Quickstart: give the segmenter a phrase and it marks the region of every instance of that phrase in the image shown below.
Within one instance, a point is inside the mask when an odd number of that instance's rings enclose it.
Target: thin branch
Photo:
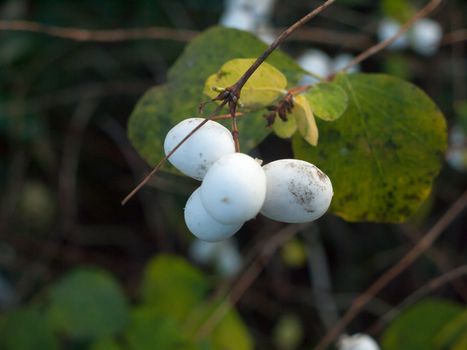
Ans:
[[[272,238],[268,238],[268,242],[263,242],[263,247],[253,261],[249,266],[232,285],[231,289],[224,298],[224,302],[221,303],[198,329],[195,336],[196,339],[201,339],[209,334],[223,318],[231,307],[235,305],[238,302],[245,292],[257,278],[270,259],[278,249],[280,247],[297,233],[307,227],[307,224],[290,224],[275,234]]]
[[[467,206],[467,190],[462,195],[414,247],[391,268],[382,275],[365,291],[356,298],[349,309],[339,321],[328,331],[315,348],[315,350],[325,350],[335,338],[342,333],[345,328],[359,313],[362,308],[390,282],[404,271],[421,255],[432,246],[435,241],[441,234]]]
[[[161,27],[154,27],[127,29],[95,30],[91,30],[79,28],[53,26],[30,21],[16,20],[11,21],[0,21],[0,31],[14,31],[38,33],[60,38],[65,39],[82,42],[117,42],[133,40],[152,39],[172,40],[186,42],[191,40],[198,35],[198,31],[174,29]]]
[[[404,310],[422,298],[435,290],[440,288],[448,283],[452,283],[461,277],[467,274],[467,265],[462,265],[443,274],[431,280],[404,299],[401,303],[384,314],[371,328],[368,333],[374,334],[380,331],[384,326],[392,320]]]
[[[432,0],[401,27],[397,33],[391,37],[371,47],[360,54],[351,61],[343,68],[339,71],[345,71],[353,66],[357,65],[371,56],[386,48],[394,42],[412,27],[415,22],[431,13],[433,11],[441,4],[443,0]]]
[[[443,39],[441,41],[441,45],[450,45],[461,42],[467,41],[467,29],[460,29],[451,32],[444,35]]]
[[[241,90],[243,86],[260,65],[264,62],[271,53],[279,46],[293,33],[299,28],[323,11],[328,7],[336,1],[334,0],[326,0],[323,4],[319,6],[296,22],[291,26],[282,32],[268,48],[252,65],[243,75],[237,82],[234,86],[234,92],[238,92],[237,101]]]

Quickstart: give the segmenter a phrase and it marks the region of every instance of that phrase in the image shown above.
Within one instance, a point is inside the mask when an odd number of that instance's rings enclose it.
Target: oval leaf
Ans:
[[[281,72],[268,63],[265,62],[260,65],[243,86],[240,97],[240,104],[243,108],[252,110],[261,108],[274,102],[280,96],[286,92],[287,80]],[[204,93],[211,98],[215,98],[219,93],[219,88],[226,88],[231,86],[236,83],[239,79],[252,65],[257,60],[253,58],[245,59],[234,59],[223,64],[219,71],[207,78],[204,89]]]
[[[445,324],[457,317],[465,310],[461,305],[440,299],[428,299],[414,305],[394,319],[384,333],[382,337],[382,345],[385,350],[436,350],[434,339],[441,330]]]
[[[0,348],[4,350],[54,350],[59,350],[59,344],[48,324],[44,321],[44,317],[36,308],[29,308],[25,309],[20,309],[12,312],[2,319],[0,330]]]
[[[296,132],[297,128],[297,124],[294,116],[288,116],[287,121],[283,121],[282,119],[278,118],[276,118],[272,126],[272,128],[274,132],[278,137],[283,138],[289,138]]]
[[[313,111],[314,115],[321,119],[328,121],[333,121],[341,117],[347,108],[348,102],[348,97],[344,89],[337,84],[332,82],[330,83],[319,83],[312,86],[308,91],[303,94],[310,104],[311,110]]]
[[[208,283],[202,272],[190,265],[187,261],[180,257],[160,254],[151,260],[148,264],[145,270],[141,291],[144,303],[151,305],[163,314],[166,313],[171,315],[175,320],[182,320],[196,305],[202,301],[209,287]]]
[[[430,193],[433,178],[438,174],[446,144],[446,125],[444,117],[432,100],[422,91],[413,85],[396,78],[378,74],[353,74],[337,76],[336,81],[346,92],[349,97],[349,107],[340,119],[332,123],[319,123],[320,133],[320,146],[316,148],[311,147],[298,137],[293,138],[293,149],[296,157],[314,163],[328,175],[333,183],[334,195],[331,210],[345,219],[352,221],[402,222],[411,216]]]
[[[298,128],[299,132],[305,141],[311,145],[316,146],[318,142],[318,129],[312,112],[309,104],[306,98],[302,95],[294,96],[294,106],[289,118],[295,118]]]
[[[113,277],[103,270],[93,269],[80,269],[70,273],[50,289],[50,304],[47,311],[49,321],[54,328],[74,338],[96,338],[114,334],[119,331],[125,326],[128,316],[127,302],[121,289]]]

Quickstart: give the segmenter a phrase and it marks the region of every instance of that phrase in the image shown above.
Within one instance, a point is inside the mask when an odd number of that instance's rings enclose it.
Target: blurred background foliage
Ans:
[[[261,216],[245,225],[232,242],[210,247],[194,241],[183,223],[183,206],[196,185],[195,181],[162,172],[135,199],[122,208],[120,201],[148,169],[126,139],[126,122],[138,98],[150,87],[165,82],[168,68],[181,53],[188,40],[174,37],[161,40],[130,40],[108,43],[87,41],[81,42],[29,32],[0,31],[0,348],[8,350],[77,349],[311,349],[357,295],[404,255],[467,188],[467,83],[465,45],[467,2],[460,0],[446,1],[430,16],[442,25],[444,36],[437,53],[426,57],[411,50],[385,51],[365,61],[360,68],[363,72],[385,72],[416,83],[441,107],[448,121],[451,139],[447,160],[428,200],[413,219],[402,225],[349,223],[329,214],[282,246],[278,254],[266,255],[264,268],[243,293],[234,308],[226,303],[230,281],[245,282],[245,273],[234,279],[242,264],[254,261],[254,252],[284,227]],[[442,349],[465,350],[467,346],[467,324],[464,309],[467,293],[465,276],[415,294],[434,278],[467,262],[467,218],[464,211],[449,227],[435,246],[373,299],[350,326],[348,333],[367,332],[379,340],[384,349]],[[0,20],[28,20],[51,25],[92,29],[129,28],[152,26],[200,31],[217,24],[225,8],[223,1],[180,0],[164,1],[95,1],[12,0],[0,2]],[[291,39],[282,49],[295,58],[309,48],[318,49],[333,57],[343,53],[355,55],[377,41],[378,23],[387,16],[403,22],[426,2],[402,0],[393,1],[342,0],[308,25],[299,39]],[[277,1],[271,14],[271,28],[283,28],[317,5],[319,1]],[[270,135],[255,152],[266,161],[291,156],[290,142]],[[331,309],[322,304],[322,288],[328,289],[326,300],[331,300]]]

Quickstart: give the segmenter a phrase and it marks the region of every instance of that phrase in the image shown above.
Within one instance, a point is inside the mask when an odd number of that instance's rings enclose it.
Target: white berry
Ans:
[[[207,212],[202,203],[200,197],[200,189],[195,190],[187,201],[184,213],[185,222],[189,230],[199,239],[210,242],[214,242],[223,240],[231,236],[239,230],[243,224],[243,222],[230,225],[221,223],[216,220]]]
[[[379,346],[373,338],[365,334],[358,333],[351,336],[345,335],[340,337],[338,344],[338,349],[341,350],[380,350]]]
[[[415,23],[412,29],[411,43],[414,50],[418,53],[425,56],[430,56],[436,53],[438,49],[443,33],[442,29],[439,23],[431,19],[425,18],[421,19]]]
[[[256,216],[261,208],[265,198],[266,188],[266,178],[263,170],[256,160],[245,154],[239,153],[232,153],[224,156],[214,163],[207,173],[201,186],[201,199],[204,206],[210,215],[221,223],[228,224],[236,224],[240,222],[244,222]]]
[[[262,214],[271,219],[289,223],[301,223],[310,222],[322,216],[327,210],[331,202],[333,191],[331,182],[327,175],[312,164],[301,160],[291,159],[283,159],[269,163],[263,167],[267,180],[267,190],[265,202],[261,210]]]
[[[401,27],[399,23],[392,19],[388,18],[384,18],[379,24],[378,31],[378,37],[379,41],[383,41],[393,37],[399,31]],[[406,48],[408,45],[408,36],[404,33],[392,43],[388,47],[389,49],[396,50],[400,50]]]
[[[215,161],[224,155],[235,152],[235,145],[230,131],[219,123],[212,121],[208,121],[179,147],[174,154],[169,157],[169,162],[186,175],[198,180],[202,180],[207,171]],[[186,136],[205,119],[201,118],[189,118],[181,122],[172,128],[168,133],[164,142],[164,149],[166,155]]]

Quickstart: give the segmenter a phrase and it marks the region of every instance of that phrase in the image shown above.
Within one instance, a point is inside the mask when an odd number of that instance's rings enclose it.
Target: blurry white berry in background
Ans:
[[[374,339],[368,335],[362,333],[358,333],[351,336],[346,335],[342,335],[339,339],[337,346],[339,350],[380,350],[380,348]]]
[[[379,41],[383,41],[388,39],[394,36],[399,30],[402,26],[398,22],[390,18],[383,18],[379,24],[377,33]],[[409,43],[407,35],[404,33],[402,36],[395,40],[392,44],[388,46],[388,49],[396,51],[397,50],[401,50],[407,47]]]
[[[437,22],[431,19],[427,18],[422,18],[414,24],[411,30],[411,34],[410,38],[411,44],[414,50],[418,53],[425,56],[429,56],[433,55],[437,52],[442,38],[443,32],[441,25]]]
[[[459,125],[454,125],[451,129],[449,136],[450,143],[449,148],[446,154],[446,161],[451,167],[457,171],[462,172],[467,172],[467,136]]]
[[[218,221],[225,224],[233,225],[242,223],[255,217],[259,212],[264,202],[266,191],[266,177],[260,164],[254,158],[242,153],[232,153],[224,156],[214,163],[207,173],[200,188],[201,201],[209,214]]]
[[[175,153],[168,158],[169,162],[186,175],[201,181],[208,170],[221,156],[235,152],[235,145],[230,131],[219,123],[212,121],[208,121],[177,149]],[[190,118],[184,120],[172,128],[166,136],[164,143],[164,149],[166,155],[187,135],[205,119],[201,118]]]
[[[333,194],[332,184],[328,176],[312,164],[301,160],[291,159],[282,159],[267,164],[263,168],[266,175],[267,183],[267,187],[266,198],[260,212],[265,216],[274,220],[289,223],[303,223],[310,222],[319,218],[326,212],[330,205]]]
[[[329,56],[325,53],[319,50],[311,49],[305,51],[302,55],[298,57],[297,61],[300,66],[304,69],[321,77],[325,77],[329,75],[332,71],[332,62]],[[318,82],[318,80],[312,76],[306,75],[300,80],[299,85],[307,85],[312,84]]]
[[[196,239],[191,243],[189,251],[190,256],[196,263],[204,265],[212,265],[221,276],[228,277],[232,277],[238,273],[241,268],[243,261],[242,257],[238,250],[235,240],[231,238],[218,242],[207,242],[202,240]]]
[[[220,223],[209,214],[204,207],[201,201],[199,193],[201,192],[199,188],[195,190],[187,201],[184,213],[185,222],[189,230],[198,238],[208,242],[214,242],[223,240],[231,236],[239,230],[244,222],[240,222],[232,224],[228,224]]]
[[[275,0],[258,0],[254,1],[244,0],[225,0],[225,9],[219,22],[222,26],[249,31],[258,35],[261,39],[267,43],[270,43],[274,40],[275,36],[270,24],[270,19],[274,6]]]
[[[349,63],[354,59],[353,55],[347,53],[343,53],[336,56],[332,62],[332,71],[335,72],[342,70]],[[354,65],[345,71],[349,73],[355,73],[360,71],[360,66],[358,65]]]

